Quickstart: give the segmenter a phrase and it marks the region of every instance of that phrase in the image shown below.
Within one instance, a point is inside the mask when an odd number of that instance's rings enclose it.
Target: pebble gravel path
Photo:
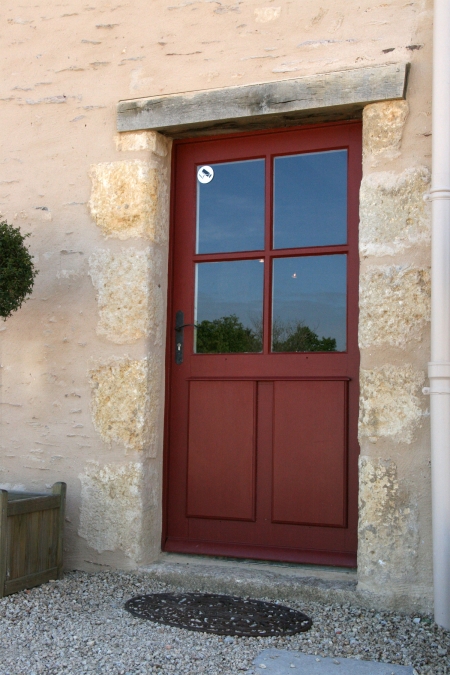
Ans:
[[[303,611],[313,618],[313,628],[308,632],[285,638],[230,638],[163,626],[135,618],[122,608],[126,599],[140,594],[184,589],[170,587],[143,574],[133,573],[103,572],[95,574],[71,572],[64,579],[0,599],[0,675],[156,675],[242,675],[254,675],[253,660],[265,648],[289,649],[320,656],[349,657],[414,666],[418,675],[450,675],[450,634],[437,626],[429,617],[396,615],[391,613],[357,609],[349,606],[290,603],[292,607]]]

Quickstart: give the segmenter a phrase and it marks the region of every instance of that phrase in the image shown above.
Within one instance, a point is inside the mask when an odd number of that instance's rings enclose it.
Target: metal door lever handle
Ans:
[[[174,330],[176,331],[180,331],[181,330],[185,327],[189,327],[191,326],[197,328],[199,328],[200,327],[196,324],[184,324],[180,326],[176,326]]]
[[[175,339],[175,363],[180,366],[183,362],[184,342],[184,333],[183,329],[186,327],[193,327],[198,328],[197,324],[184,324],[184,312],[180,310],[176,312],[175,327],[176,336]]]

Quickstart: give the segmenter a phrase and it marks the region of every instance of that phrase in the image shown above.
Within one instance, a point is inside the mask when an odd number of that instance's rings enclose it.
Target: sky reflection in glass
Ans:
[[[285,248],[319,246],[345,244],[347,240],[347,150],[322,152],[278,157],[274,159],[274,248]]]
[[[203,184],[197,181],[197,253],[209,253],[260,250],[264,248],[265,186],[265,159],[259,159],[210,165],[214,171],[214,177],[209,183]]]

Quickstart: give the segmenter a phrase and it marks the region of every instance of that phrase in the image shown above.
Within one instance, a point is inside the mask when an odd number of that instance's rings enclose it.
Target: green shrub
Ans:
[[[38,272],[35,268],[32,260],[33,258],[25,244],[25,240],[30,234],[22,235],[21,230],[10,225],[3,220],[0,224],[0,317],[7,318],[22,305],[25,299],[32,291],[35,278]]]

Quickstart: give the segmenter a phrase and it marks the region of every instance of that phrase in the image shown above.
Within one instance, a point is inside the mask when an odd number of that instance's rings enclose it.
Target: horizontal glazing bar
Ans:
[[[279,258],[295,256],[308,256],[346,254],[349,250],[349,245],[336,245],[336,246],[283,249],[264,251],[253,251],[226,253],[208,254],[201,255],[199,254],[193,256],[193,262],[214,262],[223,261],[261,259],[266,257],[271,258]]]

